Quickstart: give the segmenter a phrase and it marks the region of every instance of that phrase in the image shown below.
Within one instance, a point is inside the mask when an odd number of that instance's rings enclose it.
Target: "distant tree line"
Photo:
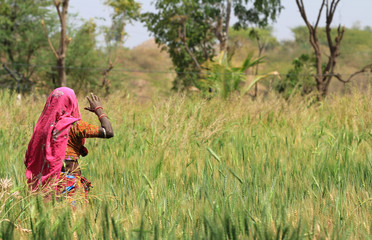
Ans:
[[[20,92],[31,91],[36,88],[50,88],[67,85],[76,88],[105,88],[109,94],[111,70],[117,67],[120,49],[125,41],[126,26],[133,21],[141,21],[153,35],[157,44],[168,53],[172,61],[176,76],[173,82],[173,89],[178,90],[188,89],[193,86],[205,93],[227,96],[233,92],[245,93],[247,89],[247,81],[245,74],[249,71],[254,74],[259,74],[259,67],[265,60],[264,55],[266,51],[280,44],[272,35],[272,29],[268,25],[277,19],[283,7],[280,0],[177,0],[173,1],[159,0],[154,1],[155,12],[140,13],[141,5],[134,0],[106,0],[105,4],[113,9],[111,26],[98,28],[92,19],[76,26],[76,17],[69,14],[69,0],[0,0],[0,59],[3,65],[0,71],[0,86],[14,89]],[[345,27],[331,28],[334,15],[341,0],[322,1],[315,22],[308,18],[303,0],[295,0],[306,27],[293,28],[296,37],[295,42],[299,45],[308,43],[313,51],[302,54],[293,60],[293,64],[286,77],[278,79],[273,88],[287,98],[299,90],[303,95],[316,91],[321,98],[327,96],[331,79],[336,79],[344,83],[350,82],[355,76],[372,70],[372,66],[362,61],[363,67],[347,78],[336,72],[337,60],[343,57],[340,51],[351,51],[341,46],[349,46],[357,35],[346,36]],[[252,54],[246,55],[239,66],[234,66],[232,59],[237,49],[241,47],[237,41],[237,37],[243,37],[255,42],[257,53],[255,58]],[[273,74],[269,73],[253,79],[255,90],[253,96],[257,96],[257,82]],[[105,45],[98,45],[96,38],[99,33],[104,35]],[[326,17],[325,28],[318,27],[323,12]],[[39,66],[44,66],[43,73],[34,74]],[[95,69],[97,65],[103,67],[94,71],[85,69]],[[233,17],[238,21],[231,23]],[[328,53],[324,55],[325,45]]]

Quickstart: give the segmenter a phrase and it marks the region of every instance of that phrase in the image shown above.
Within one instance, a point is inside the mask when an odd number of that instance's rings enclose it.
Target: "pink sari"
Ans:
[[[76,96],[72,89],[66,87],[62,87],[54,90],[48,98],[43,111],[36,125],[25,156],[26,175],[29,184],[32,190],[43,188],[50,186],[55,188],[59,177],[65,156],[70,128],[73,123],[81,119],[81,117]]]

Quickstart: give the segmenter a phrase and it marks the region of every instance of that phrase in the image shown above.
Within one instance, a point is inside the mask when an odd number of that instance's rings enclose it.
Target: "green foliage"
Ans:
[[[350,66],[360,69],[364,66],[368,64],[372,63],[372,50],[371,46],[372,32],[367,26],[365,29],[351,28],[345,30],[345,35],[342,41],[341,47],[340,52],[341,50],[340,61],[346,62]]]
[[[222,51],[216,62],[209,62],[205,67],[207,70],[204,72],[205,78],[200,80],[196,86],[206,92],[210,90],[223,97],[223,98],[227,98],[230,94],[241,89],[242,84],[245,83],[247,70],[263,62],[262,60],[263,58],[254,59],[252,55],[248,55],[244,61],[240,66],[236,67],[232,66],[231,59],[232,56],[230,56]]]
[[[73,29],[71,33],[73,39],[69,45],[67,55],[66,62],[66,66],[70,66],[73,68],[67,69],[66,73],[68,77],[69,81],[69,86],[76,89],[95,89],[99,83],[101,70],[91,70],[104,63],[102,60],[102,53],[98,50],[96,50],[96,24],[91,20],[90,20],[82,24],[82,26],[77,29]]]
[[[112,15],[112,24],[111,28],[107,29],[105,35],[107,44],[112,42],[117,43],[122,43],[124,38],[126,34],[124,29],[126,24],[130,23],[134,20],[138,19],[140,12],[141,5],[134,0],[105,0],[105,4],[113,8],[114,12]]]
[[[273,27],[265,27],[263,28],[250,28],[246,29],[236,30],[233,28],[230,29],[229,34],[230,41],[230,45],[243,45],[245,41],[246,42],[248,41],[252,43],[253,44],[257,45],[257,41],[259,41],[263,51],[269,51],[279,47],[279,43],[275,36],[273,34]],[[233,46],[236,51],[237,46]]]
[[[268,27],[260,29],[254,28],[249,29],[249,37],[257,42],[259,48],[263,48],[258,50],[265,51],[273,49],[279,45],[279,43],[276,38],[276,37],[273,36],[273,28],[272,27]]]
[[[112,89],[124,89],[129,92],[147,97],[155,92],[170,93],[172,78],[174,89],[182,89],[189,86],[196,86],[204,91],[210,88],[219,89],[219,94],[235,91],[241,76],[230,69],[216,65],[207,69],[199,70],[190,56],[186,51],[185,46],[178,34],[184,20],[186,24],[186,41],[188,46],[200,65],[204,66],[218,54],[216,50],[217,39],[214,31],[218,25],[216,19],[222,16],[218,7],[220,3],[226,4],[226,0],[185,0],[167,1],[163,0],[153,1],[156,9],[155,13],[145,13],[142,18],[164,52],[160,54],[158,48],[152,46],[151,50],[147,49],[148,43],[144,43],[141,47],[134,49],[119,47],[125,25],[138,18],[140,6],[135,0],[108,0],[104,3],[113,9],[114,25],[106,29],[107,45],[103,47],[96,42],[96,26],[92,21],[76,25],[76,19],[69,15],[68,34],[72,39],[66,54],[67,74],[69,85],[79,91],[95,90],[102,78],[102,70],[106,68],[110,59],[114,64],[114,70],[110,72],[108,78],[112,84]],[[50,7],[54,1],[39,0],[21,1],[0,0],[0,58],[10,69],[14,71],[19,79],[30,79],[36,91],[49,92],[50,88],[54,88],[56,79],[55,58],[50,49],[40,22],[44,18],[48,34],[55,47],[59,44],[58,32],[59,24],[54,7]],[[259,56],[257,50],[257,37],[263,43],[265,54],[265,63],[260,65],[260,72],[269,72],[273,70],[289,74],[283,81],[278,80],[277,88],[298,89],[283,94],[288,97],[293,93],[310,91],[309,78],[290,79],[292,75],[314,74],[311,61],[305,60],[298,66],[292,60],[303,54],[310,54],[311,48],[308,39],[306,26],[293,29],[296,41],[283,41],[279,43],[272,34],[272,27],[260,28],[279,14],[281,8],[280,1],[266,0],[233,0],[232,13],[241,20],[239,30],[229,29],[229,41],[228,54],[234,56],[229,66],[245,61],[246,57],[254,50],[254,56]],[[338,59],[336,71],[347,76],[372,62],[372,54],[370,44],[372,37],[372,30],[367,27],[363,29],[356,25],[346,30],[341,46],[341,54]],[[0,68],[0,87],[15,89],[22,92],[29,90],[31,85],[17,83],[5,70]],[[368,76],[360,74],[354,82],[363,90],[370,81]],[[227,75],[231,74],[224,88],[223,78],[216,76],[222,74],[204,74],[213,68],[218,72],[227,71]],[[320,28],[319,35],[323,49],[327,44],[324,28]],[[334,80],[330,88],[339,91],[345,87]],[[139,91],[133,90],[136,79],[146,83],[138,87]],[[269,82],[263,82],[264,86],[269,86]],[[244,17],[248,12],[253,14]],[[328,56],[323,56],[325,61]],[[132,72],[136,70],[143,72]],[[300,56],[299,61],[303,61]]]
[[[35,69],[30,64],[34,63],[34,58],[39,54],[40,50],[48,44],[41,25],[41,20],[45,19],[46,27],[51,31],[53,31],[53,25],[56,20],[55,16],[50,14],[48,7],[52,5],[52,1],[40,0],[32,0],[28,1],[18,0],[0,0],[0,59],[4,60],[12,70],[28,79],[33,75]],[[8,76],[1,79],[6,88],[14,86],[15,80]],[[29,85],[23,85],[16,88],[20,91],[25,91],[29,89]],[[27,84],[27,81],[23,83]]]
[[[314,90],[316,86],[313,75],[315,74],[315,59],[313,56],[306,54],[302,54],[299,58],[295,58],[292,63],[293,68],[289,70],[284,79],[280,80],[276,83],[275,88],[279,93],[281,93],[284,98],[287,99],[297,93],[308,94]]]
[[[35,55],[36,51],[47,43],[41,25],[41,20],[49,16],[48,11],[46,7],[51,4],[46,1],[39,1],[35,0],[29,1],[23,1],[17,0],[15,1],[1,0],[0,5],[0,56],[5,58],[12,63],[29,63],[31,57]]]
[[[226,4],[226,0],[179,0],[175,1],[159,0],[155,2],[156,13],[147,13],[143,15],[143,19],[148,29],[155,36],[156,42],[160,45],[164,45],[169,54],[178,73],[179,73],[174,83],[175,88],[182,86],[197,85],[199,69],[195,66],[195,62],[185,48],[188,47],[198,63],[200,65],[212,59],[216,54],[214,48],[217,38],[216,34],[222,26],[218,19],[222,18],[222,22],[227,21],[221,11],[221,6]],[[281,9],[280,0],[258,0],[252,1],[242,0],[232,1],[235,15],[239,19],[237,28],[245,27],[252,23],[262,26],[266,25],[269,18],[274,19],[276,18]],[[186,27],[186,45],[180,38],[180,31],[183,31],[183,23]],[[189,70],[196,74],[188,74]]]
[[[247,28],[254,24],[260,27],[264,27],[268,25],[269,20],[275,21],[283,7],[281,4],[281,0],[234,0],[234,13],[238,20],[234,25],[235,29]]]
[[[346,28],[344,36],[342,40],[341,47],[341,53],[340,58],[346,58],[354,53],[371,54],[370,43],[371,38],[372,40],[372,31],[367,26],[365,29],[353,28]],[[308,41],[308,30],[306,26],[298,26],[300,27],[293,28],[292,31],[294,33],[295,39],[296,44],[298,44],[304,47],[310,47],[310,43]],[[325,46],[328,46],[325,28],[319,28],[318,32],[318,36],[321,44]],[[338,29],[332,28],[330,33],[336,33]],[[334,39],[335,35],[332,35]]]
[[[66,74],[68,82],[68,86],[73,88],[77,91],[83,91],[96,90],[100,80],[101,80],[102,65],[105,64],[102,51],[97,46],[97,31],[95,22],[92,20],[82,22],[76,26],[76,22],[78,21],[74,16],[70,16],[70,22],[68,29],[68,37],[72,39],[67,48],[65,64],[66,64]],[[38,75],[33,77],[33,81],[36,82],[36,89],[41,91],[53,89],[58,85],[58,77],[55,66],[56,59],[49,46],[44,46],[33,60],[34,64],[38,66],[36,69]],[[50,40],[54,46],[58,46],[60,40],[59,37],[59,33],[53,32],[50,35]],[[75,21],[75,25],[70,24]],[[42,36],[46,39],[45,35]]]
[[[187,42],[187,46],[195,57],[198,63],[202,64],[215,56],[214,43],[214,37],[209,26],[206,21],[210,16],[205,11],[198,1],[182,0],[175,1],[155,1],[155,7],[158,13],[146,13],[141,17],[149,31],[153,33],[157,44],[168,52],[177,73],[177,77],[174,82],[174,88],[180,88],[195,85],[197,80],[199,71],[196,67],[194,62],[185,49],[185,44],[181,41],[179,33],[182,29],[183,20],[185,21]]]

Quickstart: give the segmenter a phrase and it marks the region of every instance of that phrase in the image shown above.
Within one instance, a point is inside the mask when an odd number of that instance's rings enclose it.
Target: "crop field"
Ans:
[[[149,104],[139,104],[133,99],[114,93],[101,102],[112,122],[116,137],[109,139],[89,139],[85,142],[90,154],[81,161],[83,175],[94,184],[87,204],[81,204],[74,209],[65,201],[52,200],[48,202],[27,190],[25,174],[24,155],[35,124],[44,106],[45,98],[29,96],[18,101],[16,95],[0,90],[0,239],[369,239],[372,234],[372,102],[370,95],[359,95],[331,96],[321,102],[312,103],[304,98],[294,96],[289,102],[270,95],[266,99],[254,101],[238,97],[225,100],[217,98],[207,100],[197,96],[174,95],[168,98],[154,98]],[[79,96],[79,102],[84,121],[99,124],[95,115],[83,110],[86,103],[84,96]]]

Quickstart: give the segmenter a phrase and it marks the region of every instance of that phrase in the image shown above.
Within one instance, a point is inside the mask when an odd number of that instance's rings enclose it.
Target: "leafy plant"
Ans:
[[[315,74],[315,58],[307,54],[303,54],[299,57],[294,59],[292,63],[293,67],[294,68],[290,69],[283,80],[279,80],[275,86],[275,89],[286,99],[293,95],[297,93],[305,94],[309,94],[311,92],[315,89],[316,85],[313,79],[313,75]]]
[[[253,58],[252,54],[248,55],[240,66],[234,67],[231,62],[231,58],[232,56],[224,52],[220,52],[222,53],[216,58],[216,62],[210,61],[205,64],[204,67],[206,69],[203,73],[204,78],[199,81],[197,86],[201,89],[205,91],[212,91],[225,98],[229,96],[232,92],[240,90],[242,85],[246,80],[246,73],[248,69],[253,67],[263,62],[263,57],[255,59]]]

